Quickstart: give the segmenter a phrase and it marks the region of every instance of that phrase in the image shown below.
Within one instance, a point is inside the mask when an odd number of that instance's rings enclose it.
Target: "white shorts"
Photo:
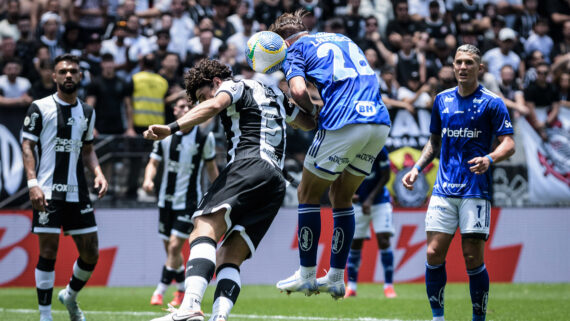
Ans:
[[[304,163],[304,167],[312,173],[319,177],[327,180],[334,181],[345,169],[350,173],[357,176],[366,176],[370,173],[372,165],[376,157],[383,147],[386,141],[390,128],[385,125],[373,124],[352,124],[343,127],[337,130],[326,130],[322,129],[317,132],[310,147],[309,148]]]
[[[461,234],[483,234],[488,237],[489,233],[490,219],[490,201],[484,199],[474,198],[448,198],[435,195],[431,197],[425,220],[426,231],[442,232],[448,234],[454,234],[459,226]]]
[[[375,234],[384,233],[389,233],[394,236],[395,231],[393,224],[392,205],[388,202],[386,203],[377,204],[371,206],[371,211],[370,215],[364,215],[362,211],[362,206],[358,204],[354,204],[355,220],[355,228],[354,239],[370,239],[370,223],[372,223]]]

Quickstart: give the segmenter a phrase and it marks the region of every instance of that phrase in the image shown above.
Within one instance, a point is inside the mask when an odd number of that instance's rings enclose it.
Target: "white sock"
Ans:
[[[316,278],[316,266],[309,267],[301,266],[300,267],[300,274],[301,278],[306,279]]]
[[[431,321],[445,321],[444,318],[444,316],[440,316],[438,317],[433,317],[433,320]]]
[[[51,317],[51,304],[49,305],[39,305],[39,307],[40,317],[49,318]]]
[[[391,283],[385,283],[383,287],[385,289],[389,287],[393,287],[393,284]]]
[[[168,287],[168,285],[164,283],[160,282],[159,282],[154,292],[153,291],[153,295],[159,294],[160,295],[164,295]]]
[[[331,281],[333,282],[337,282],[340,280],[344,280],[344,269],[334,268],[331,267],[327,274],[327,278]]]
[[[77,296],[78,292],[70,288],[69,283],[66,287],[66,292],[67,298],[65,299],[70,299],[74,301],[76,301]]]
[[[201,302],[209,282],[204,276],[192,275],[185,278],[185,295],[183,301],[180,306],[180,310],[190,310],[192,311],[201,310]],[[212,274],[216,263],[216,247],[208,243],[199,243],[191,247],[190,256],[187,264],[191,264],[187,270],[192,267],[193,260],[198,259],[205,259],[211,262]]]
[[[350,289],[354,291],[358,290],[357,289],[357,283],[352,281],[348,281],[347,286]]]

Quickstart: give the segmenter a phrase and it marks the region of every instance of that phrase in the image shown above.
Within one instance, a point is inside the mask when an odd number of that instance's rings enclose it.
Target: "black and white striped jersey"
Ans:
[[[202,197],[201,183],[201,177],[204,161],[212,160],[216,156],[214,135],[210,132],[204,134],[199,127],[195,126],[189,133],[185,134],[179,131],[163,140],[156,141],[150,157],[159,161],[164,161],[164,167],[162,179],[160,188],[158,206],[162,208],[169,208],[175,210],[194,210],[198,202]]]
[[[228,146],[228,164],[238,159],[259,157],[282,169],[285,157],[286,127],[285,123],[292,111],[281,90],[270,88],[254,80],[243,80],[239,81],[229,80],[222,83],[216,94],[223,92],[229,93],[232,101],[230,106],[220,113],[221,120],[225,130]]]
[[[23,138],[36,142],[39,156],[37,175],[39,185],[44,193],[46,200],[60,200],[70,202],[89,201],[88,190],[83,167],[81,152],[84,143],[92,143],[95,118],[95,112],[93,108],[78,99],[76,105],[70,105],[59,98],[56,93],[42,99],[34,101],[29,108],[24,120],[23,133]]]

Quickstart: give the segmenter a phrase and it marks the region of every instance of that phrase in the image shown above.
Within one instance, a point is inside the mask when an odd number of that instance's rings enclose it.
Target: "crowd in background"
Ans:
[[[0,0],[0,113],[7,108],[22,110],[22,121],[29,103],[56,92],[51,78],[53,58],[62,53],[72,53],[80,56],[83,75],[80,97],[96,108],[96,135],[116,134],[136,137],[150,124],[173,121],[171,105],[184,94],[184,72],[202,58],[216,58],[230,66],[236,77],[259,79],[268,84],[283,85],[281,71],[271,75],[256,74],[246,63],[244,53],[247,39],[257,31],[266,30],[281,13],[302,8],[309,12],[303,21],[312,34],[323,31],[346,34],[358,44],[378,76],[384,101],[390,109],[405,109],[414,114],[417,108],[430,109],[433,99],[438,92],[456,85],[452,65],[455,48],[463,44],[473,44],[481,49],[486,70],[480,76],[481,84],[504,98],[513,120],[525,116],[541,136],[546,140],[546,128],[560,126],[559,110],[570,107],[570,0],[383,0],[41,0]],[[293,134],[290,153],[302,155],[313,136],[302,134]]]

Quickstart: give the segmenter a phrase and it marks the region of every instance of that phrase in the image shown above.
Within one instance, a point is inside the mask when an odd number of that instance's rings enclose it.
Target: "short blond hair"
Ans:
[[[480,64],[481,62],[481,52],[476,46],[469,44],[464,44],[457,48],[456,53],[459,52],[466,52],[471,54],[475,56],[476,61]]]

